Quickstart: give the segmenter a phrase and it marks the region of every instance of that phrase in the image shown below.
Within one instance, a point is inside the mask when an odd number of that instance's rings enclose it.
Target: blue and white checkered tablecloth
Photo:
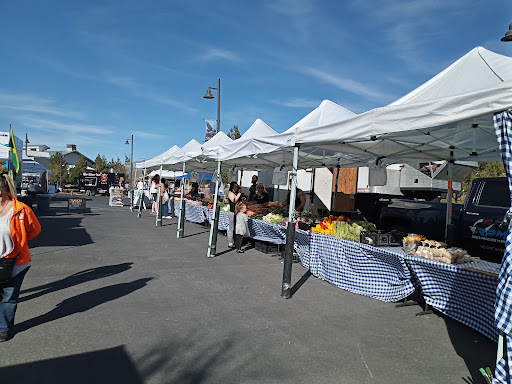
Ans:
[[[219,214],[219,220],[218,229],[221,230],[227,230],[229,227],[229,217],[227,213],[227,212],[220,211]],[[209,223],[211,224],[213,213],[213,209],[207,209],[205,212],[206,217]]]
[[[273,224],[260,220],[254,220],[249,218],[248,222],[248,226],[251,238],[262,241],[277,244],[286,244],[286,227],[279,225]]]
[[[261,220],[257,220],[249,218],[248,223],[250,237],[256,240],[268,242],[276,244],[286,244],[286,227],[279,225],[269,223]],[[297,253],[303,265],[308,269],[309,257],[309,251],[310,243],[309,232],[297,229],[295,230],[294,249]]]
[[[354,242],[348,241],[330,236],[311,233],[310,237],[309,268],[312,274],[340,288],[356,293],[388,302],[394,302],[404,298],[414,291],[409,270],[402,255],[392,251]]]
[[[185,220],[196,223],[202,223],[206,221],[206,211],[208,211],[207,207],[190,204],[186,203],[185,206]],[[181,205],[179,200],[175,200],[174,205],[174,215],[179,218],[180,205]]]
[[[417,281],[422,291],[426,303],[448,316],[476,330],[494,341],[498,340],[498,331],[494,323],[494,307],[497,282],[497,277],[465,270],[468,267],[490,272],[497,269],[495,264],[483,261],[461,264],[448,264],[403,253],[412,274],[412,278]]]
[[[187,204],[185,205],[186,209],[185,210],[186,214],[185,216],[186,220],[195,223],[204,223],[206,220],[205,211],[209,210],[207,208],[203,206],[199,206],[191,204]]]

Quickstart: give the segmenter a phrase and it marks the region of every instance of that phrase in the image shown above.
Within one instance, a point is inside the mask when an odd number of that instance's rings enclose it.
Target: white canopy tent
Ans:
[[[174,145],[166,151],[159,155],[147,160],[135,163],[136,169],[141,169],[148,168],[161,165],[163,159],[168,157],[180,149],[178,146]]]
[[[304,129],[299,127],[289,139],[288,145],[312,146],[345,154],[356,155],[352,158],[363,160],[384,156],[394,159],[432,160],[448,160],[452,154],[455,160],[488,161],[500,159],[493,123],[493,113],[509,109],[512,105],[512,58],[493,53],[481,47],[477,47],[440,73],[405,96],[385,107],[375,109],[341,122],[314,126]]]
[[[319,106],[283,133],[271,133],[268,130],[263,132],[265,134],[258,136],[251,136],[242,142],[240,142],[245,136],[229,145],[220,148],[220,159],[225,164],[231,164],[258,170],[265,169],[272,169],[278,166],[291,164],[293,157],[293,145],[289,144],[293,142],[294,132],[300,127],[304,129],[321,125],[326,125],[342,121],[357,115],[340,105],[328,100],[323,100]],[[332,163],[332,160],[326,161],[330,157],[336,155],[331,151],[319,150],[315,148],[309,148],[299,151],[299,156],[302,168],[317,167],[325,166],[328,163]]]
[[[318,150],[333,151],[323,159],[324,164],[352,166],[382,157],[398,160],[463,160],[480,161],[501,160],[493,122],[494,113],[512,108],[512,59],[477,47],[436,76],[404,97],[385,107],[374,109],[363,114],[339,121],[319,122],[306,127],[298,125],[280,135],[259,139],[251,145],[262,153],[282,152],[293,148],[293,174],[296,174],[300,152],[308,148],[318,155]],[[283,297],[289,297],[290,291],[292,239],[288,235],[285,256],[285,269],[283,281]],[[220,159],[236,161],[240,154],[233,151]],[[295,176],[292,181],[291,202],[295,197]],[[257,155],[248,151],[240,155],[246,157]],[[290,208],[289,227],[293,218]]]
[[[183,173],[179,171],[175,171],[161,170],[163,171],[157,170],[152,170],[154,171],[150,172],[148,176],[151,178],[157,174],[162,178],[162,177],[168,179],[174,179],[183,175]]]

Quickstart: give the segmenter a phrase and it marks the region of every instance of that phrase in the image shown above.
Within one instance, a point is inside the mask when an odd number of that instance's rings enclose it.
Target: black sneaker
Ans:
[[[9,332],[0,332],[0,342],[4,342],[9,340],[10,338]]]

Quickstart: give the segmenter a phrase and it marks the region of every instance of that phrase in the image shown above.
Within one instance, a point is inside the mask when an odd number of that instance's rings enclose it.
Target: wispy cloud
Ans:
[[[442,23],[447,21],[451,17],[461,17],[461,13],[467,12],[471,7],[466,4],[469,0],[432,0],[428,1],[420,0],[411,0],[405,2],[401,0],[383,0],[378,8],[371,2],[363,0],[353,0],[350,4],[361,16],[362,20],[364,20],[382,35],[391,48],[391,52],[407,64],[410,69],[423,73],[432,71],[432,64],[429,57],[425,53],[425,46],[432,42],[440,39],[447,29],[442,28]],[[435,29],[435,24],[439,24],[440,28]],[[426,34],[425,30],[432,31]]]
[[[160,140],[165,138],[166,136],[159,134],[151,133],[146,131],[135,130],[133,133],[134,137],[138,138],[156,140]]]
[[[188,114],[195,114],[199,112],[198,108],[191,107],[180,101],[163,96],[145,85],[141,84],[131,77],[109,75],[111,74],[105,74],[105,80],[109,83],[129,91],[134,95],[151,101],[157,103],[170,106]]]
[[[315,10],[315,6],[313,0],[275,0],[267,4],[269,9],[279,16],[283,16],[288,19],[294,29],[299,32],[299,38],[302,40],[306,40],[310,35],[310,31],[312,20],[312,15]]]
[[[0,90],[0,110],[7,111],[15,111],[38,114],[56,116],[75,119],[79,119],[83,118],[83,113],[74,110],[57,107],[57,101],[52,99],[39,97],[34,95],[10,93]]]
[[[202,56],[202,60],[207,62],[217,60],[223,60],[233,62],[242,62],[242,59],[234,53],[228,50],[215,48],[211,48]]]
[[[390,100],[390,96],[374,88],[349,78],[340,77],[313,67],[303,67],[301,71],[326,83],[348,92],[377,100]]]
[[[74,133],[96,134],[101,135],[105,135],[113,133],[112,129],[96,125],[73,123],[67,123],[43,118],[19,116],[17,119],[20,123],[27,127],[37,129],[43,131],[55,133],[59,132]]]
[[[295,108],[315,108],[319,105],[321,101],[317,100],[308,99],[300,98],[292,98],[294,99],[286,100],[272,100],[272,103],[282,106],[286,107]]]

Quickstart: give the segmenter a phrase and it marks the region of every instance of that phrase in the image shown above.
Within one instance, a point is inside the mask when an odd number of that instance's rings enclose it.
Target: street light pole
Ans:
[[[130,165],[130,181],[133,185],[134,180],[133,179],[133,133],[131,136],[131,148]]]
[[[131,146],[130,165],[130,183],[133,184],[133,146],[133,133],[131,136],[131,140],[130,138],[126,139],[126,140],[125,144],[129,144],[130,140],[131,142]]]
[[[216,248],[218,233],[218,227],[220,212],[219,214],[218,197],[221,180],[221,163],[222,162],[218,161],[218,165],[216,177],[216,181],[214,201],[212,215],[212,219],[210,231],[209,245],[207,253],[207,257],[214,257],[216,253]],[[211,89],[217,89],[217,133],[221,132],[220,131],[220,78],[218,78],[217,84],[217,88],[212,87],[208,87],[207,91],[204,98],[209,99],[215,98],[211,93]]]
[[[220,132],[220,78],[218,79],[217,92],[217,133]]]
[[[203,98],[209,99],[213,99],[214,97],[211,93],[211,89],[217,90],[217,133],[220,132],[220,79],[219,77],[217,84],[217,88],[213,87],[208,87],[207,91],[204,97]]]

